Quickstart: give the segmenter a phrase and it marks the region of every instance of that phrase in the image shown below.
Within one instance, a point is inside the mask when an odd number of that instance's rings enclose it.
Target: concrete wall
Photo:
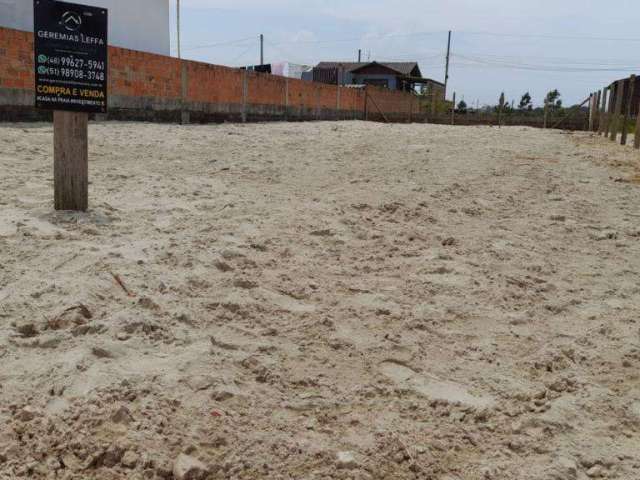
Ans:
[[[115,47],[109,47],[109,118],[157,121],[179,121],[183,111],[188,112],[192,122],[249,121],[287,120],[294,121],[313,120],[362,119],[400,121],[416,120],[416,102],[412,94],[371,87],[365,90],[305,81],[196,62]],[[51,117],[50,112],[34,110],[33,35],[29,32],[0,28],[0,120],[35,119],[47,119]]]
[[[105,7],[109,10],[109,43],[115,46],[165,55],[170,55],[170,29],[169,0],[80,0],[74,3]],[[10,28],[27,31],[33,31],[33,0],[0,0],[0,27]]]

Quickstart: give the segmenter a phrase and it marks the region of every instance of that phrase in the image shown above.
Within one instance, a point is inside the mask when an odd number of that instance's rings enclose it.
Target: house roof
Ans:
[[[419,72],[419,67],[417,62],[377,62],[321,62],[315,67],[319,69],[330,69],[343,68],[349,72],[353,72],[367,66],[376,64],[381,65],[394,71],[402,75],[410,75],[417,67]]]

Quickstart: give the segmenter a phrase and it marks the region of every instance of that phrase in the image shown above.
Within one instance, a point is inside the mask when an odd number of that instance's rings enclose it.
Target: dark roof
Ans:
[[[321,62],[315,67],[319,69],[329,69],[344,68],[347,72],[352,72],[366,66],[377,64],[395,71],[403,75],[410,75],[417,68],[419,69],[417,62]]]

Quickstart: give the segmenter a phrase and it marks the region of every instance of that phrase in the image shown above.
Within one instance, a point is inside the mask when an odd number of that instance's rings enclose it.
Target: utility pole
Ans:
[[[177,16],[177,55],[180,60],[181,57],[181,48],[180,27],[180,0],[176,0]]]
[[[451,49],[451,45],[452,31],[448,31],[448,39],[447,50],[446,61],[445,82],[445,98],[446,100],[447,89],[449,77],[450,54]]]
[[[358,63],[361,63],[362,54],[362,50],[360,48],[358,51]]]
[[[260,65],[263,65],[264,63],[264,35],[262,34],[260,34]]]

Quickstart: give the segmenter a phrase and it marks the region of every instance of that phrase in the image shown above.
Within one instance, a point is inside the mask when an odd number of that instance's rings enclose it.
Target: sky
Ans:
[[[517,104],[524,92],[530,92],[536,105],[542,104],[545,94],[557,87],[566,106],[581,103],[589,94],[618,79],[640,71],[640,0],[620,0],[612,3],[587,0],[313,0],[181,0],[182,57],[233,67],[259,63],[259,34],[265,34],[265,63],[285,61],[313,65],[321,61],[356,61],[359,48],[365,60],[390,61],[418,61],[423,76],[444,82],[447,32],[452,31],[452,51],[448,97],[454,93],[471,105],[496,104],[501,92]],[[172,44],[175,52],[175,0],[170,0],[172,4]]]

